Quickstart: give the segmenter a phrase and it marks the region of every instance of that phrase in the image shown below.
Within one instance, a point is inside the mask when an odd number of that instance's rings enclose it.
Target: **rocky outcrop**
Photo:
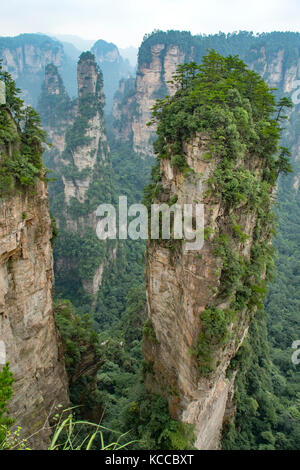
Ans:
[[[190,56],[184,53],[178,45],[169,45],[163,43],[153,45],[150,49],[151,59],[148,63],[139,60],[134,92],[132,81],[125,85],[121,81],[113,109],[113,114],[115,121],[115,139],[121,141],[132,141],[134,151],[143,157],[153,155],[153,150],[152,146],[155,135],[155,129],[147,127],[147,123],[151,118],[151,109],[158,98],[162,98],[166,94],[171,94],[175,91],[169,82],[175,72],[178,65],[190,59]]]
[[[98,166],[100,156],[102,165],[106,161],[108,151],[103,112],[105,100],[103,89],[102,78],[92,55],[89,53],[79,60],[77,74],[79,111],[77,117],[78,121],[84,117],[89,108],[89,116],[80,130],[82,134],[82,140],[86,140],[86,144],[76,146],[72,152],[68,152],[68,146],[66,149],[66,165],[72,164],[78,172],[82,174],[85,170],[89,170],[86,177],[82,176],[79,178],[70,177],[63,175],[65,198],[67,204],[69,204],[71,197],[76,198],[80,203],[84,203],[86,199],[86,195],[93,177],[93,173]]]
[[[154,241],[148,243],[146,271],[146,281],[148,305],[148,313],[155,336],[155,341],[148,335],[144,335],[143,352],[153,371],[146,376],[146,387],[153,392],[165,395],[168,399],[172,417],[195,426],[195,446],[199,449],[219,449],[220,434],[227,402],[233,390],[234,376],[227,378],[226,371],[248,331],[249,317],[246,309],[240,312],[238,320],[230,323],[231,340],[224,346],[215,350],[215,371],[207,377],[200,373],[198,364],[192,352],[196,347],[202,328],[201,315],[212,303],[216,309],[227,310],[231,300],[220,300],[217,295],[222,284],[223,259],[215,255],[214,235],[210,235],[200,251],[185,251],[181,241],[175,250]],[[211,234],[219,233],[220,228],[230,234],[230,215],[226,214],[224,204],[211,196],[207,197],[209,186],[205,182],[212,176],[217,162],[208,163],[205,157],[207,150],[207,137],[198,136],[185,146],[185,153],[189,167],[195,171],[194,175],[187,177],[170,165],[170,159],[163,160],[161,165],[162,177],[162,194],[167,194],[167,200],[177,194],[177,204],[204,204],[204,226],[209,228]],[[230,249],[249,261],[253,240],[253,234],[257,220],[257,214],[250,211],[247,215],[240,212],[239,217],[247,241],[233,245]],[[253,159],[249,169],[260,172],[258,161]]]
[[[22,437],[29,439],[28,444],[35,449],[46,448],[50,437],[49,419],[57,412],[56,406],[60,404],[65,408],[68,404],[68,384],[60,338],[55,323],[52,305],[53,262],[51,241],[52,233],[46,184],[39,180],[36,184],[34,191],[26,190],[17,190],[14,194],[0,198],[0,342],[2,346],[2,366],[4,361],[8,362],[15,378],[13,397],[9,403],[9,411],[11,416],[22,429]]]
[[[106,100],[106,107],[107,111],[110,111],[113,103],[113,97],[118,88],[119,81],[130,76],[133,71],[133,67],[130,66],[129,61],[122,58],[116,45],[112,43],[109,43],[103,40],[98,40],[91,49],[91,51],[94,55],[97,63],[100,67],[103,73],[104,81],[104,89]]]
[[[112,43],[107,43],[107,42],[103,40],[99,40],[92,46],[91,51],[94,55],[96,60],[99,64],[103,65],[105,62],[116,63],[120,64],[123,60],[116,45]]]
[[[3,59],[3,66],[8,69],[13,79],[17,79],[20,74],[26,70],[30,71],[34,74],[39,72],[43,73],[45,67],[47,63],[52,63],[57,66],[60,65],[63,53],[63,49],[60,43],[57,42],[46,36],[41,35],[36,38],[32,35],[22,35],[15,38],[1,38],[1,52]],[[35,48],[34,40],[37,39]],[[22,39],[24,40],[22,45]]]
[[[46,164],[52,168],[57,179],[50,194],[54,214],[60,228],[57,244],[60,248],[55,253],[56,278],[58,289],[60,281],[65,282],[68,277],[76,275],[76,281],[80,283],[80,287],[84,292],[93,297],[93,306],[100,285],[102,281],[103,271],[106,264],[105,257],[111,258],[113,252],[107,253],[101,246],[97,252],[96,246],[106,243],[97,239],[96,232],[96,209],[101,202],[109,202],[111,198],[111,167],[104,120],[104,106],[105,102],[102,75],[93,55],[89,52],[81,54],[77,69],[78,99],[71,101],[67,96],[56,68],[52,66],[47,68],[43,94],[40,101],[40,107],[43,111],[43,122],[48,123],[47,132],[53,147],[46,153]],[[77,248],[70,256],[68,239],[71,235]],[[91,244],[96,252],[88,260],[83,245],[88,252]],[[56,204],[58,194],[61,200],[61,204]],[[82,264],[87,265],[83,274],[82,270]],[[47,110],[43,103],[49,104]],[[99,258],[99,264],[94,261]]]

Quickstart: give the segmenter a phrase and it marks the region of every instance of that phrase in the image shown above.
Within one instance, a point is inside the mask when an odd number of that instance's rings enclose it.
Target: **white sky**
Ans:
[[[165,30],[169,29],[190,30],[193,34],[206,33],[229,32],[243,30],[258,32],[279,30],[284,31],[300,31],[300,0],[294,0],[1,0],[0,9],[0,36],[13,36],[22,33],[46,32],[53,35],[58,34],[71,34],[79,36],[85,39],[103,39],[116,44],[120,47],[139,46],[145,33],[149,33],[155,28]]]

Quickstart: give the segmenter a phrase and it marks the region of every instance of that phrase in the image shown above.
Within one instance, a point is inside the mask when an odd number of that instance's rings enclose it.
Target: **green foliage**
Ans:
[[[135,320],[130,324],[122,323],[127,332],[126,336],[141,340],[141,330],[144,316],[140,314],[144,311],[145,293],[145,288],[140,286],[144,280],[144,263],[145,241],[141,240],[134,241],[130,239],[118,242],[117,263],[111,263],[105,268],[101,285],[98,296],[96,310],[94,315],[100,330],[106,329],[117,324],[123,314],[127,319],[128,296],[131,292],[136,301],[131,304],[136,311]],[[117,204],[119,195],[126,195],[128,199],[128,205],[139,202],[142,197],[143,188],[146,184],[153,160],[145,161],[141,160],[140,156],[134,153],[129,145],[119,145],[109,136],[110,141],[113,175],[113,201]]]
[[[249,239],[249,236],[243,232],[242,228],[240,224],[233,224],[232,226],[233,236],[243,243],[248,239]]]
[[[66,348],[66,363],[68,374],[72,375],[75,369],[80,362],[82,353],[87,351],[88,347],[92,346],[94,348],[96,355],[99,359],[101,355],[98,335],[93,328],[92,321],[88,314],[81,316],[77,315],[73,306],[68,300],[57,302],[54,308],[55,318],[62,338]]]
[[[128,346],[136,344],[136,342],[141,340],[142,336],[142,329],[144,321],[146,306],[146,301],[145,288],[144,283],[135,287],[131,287],[128,293],[126,300],[126,308],[124,314],[122,314],[120,324],[120,328],[124,333],[124,340]]]
[[[137,450],[142,449],[157,450],[155,449],[166,450],[187,450],[192,448],[193,437],[193,426],[181,423],[170,418],[167,401],[165,398],[152,394],[146,393],[142,386],[141,386],[132,392],[132,400],[125,409],[123,414],[124,426],[131,430],[129,435],[138,442],[134,448]]]
[[[45,74],[48,78],[47,84],[44,82],[42,86],[41,94],[39,98],[37,108],[41,117],[44,126],[50,127],[52,129],[56,129],[59,133],[59,123],[66,122],[71,118],[71,113],[73,109],[73,105],[66,91],[61,77],[56,66],[52,64],[47,64],[45,68]],[[58,87],[59,93],[49,93],[48,88],[52,86]]]
[[[299,397],[291,402],[287,392],[287,382],[270,360],[266,326],[266,315],[260,310],[252,322],[248,336],[244,342],[237,355],[231,362],[231,371],[237,371],[234,403],[237,408],[234,422],[230,421],[225,423],[223,438],[223,449],[237,450],[264,449],[276,450],[299,449],[299,439],[300,421],[299,416],[300,406]]]
[[[255,72],[248,70],[245,64],[236,56],[223,57],[212,50],[208,55],[203,57],[202,65],[192,63],[179,66],[173,80],[177,90],[174,96],[158,100],[153,109],[153,121],[158,123],[158,138],[155,144],[155,150],[159,158],[170,155],[177,159],[179,154],[184,158],[182,144],[191,138],[197,132],[209,132],[211,136],[211,149],[216,155],[233,161],[242,156],[246,150],[251,153],[257,153],[267,160],[274,164],[275,159],[274,154],[278,150],[279,130],[278,122],[272,117],[276,110],[275,99],[265,83]],[[281,109],[284,104],[280,102],[277,109]]]
[[[184,152],[184,144],[198,133],[210,134],[210,141],[208,145],[210,159],[212,155],[219,162],[213,177],[209,180],[211,191],[217,194],[231,207],[237,207],[245,203],[251,208],[257,208],[260,203],[267,201],[279,172],[289,172],[288,149],[279,148],[280,129],[279,120],[274,118],[275,113],[280,114],[284,107],[290,106],[289,100],[280,100],[277,106],[271,91],[260,76],[251,70],[236,56],[223,57],[211,50],[208,55],[203,57],[201,66],[193,62],[179,66],[172,82],[177,90],[175,95],[158,100],[153,109],[152,123],[157,123],[157,140],[153,143],[158,163],[162,159],[169,158],[172,166],[187,174],[188,167]],[[265,178],[261,182],[256,173],[237,164],[247,156],[249,159],[258,157],[262,160],[260,164],[265,170]],[[158,167],[152,174],[152,184],[145,188],[145,199],[148,203],[155,198],[159,189],[160,174]]]
[[[147,318],[143,328],[143,335],[144,335],[150,339],[154,344],[158,344],[159,343],[156,337],[155,331],[154,329],[151,321],[150,318]]]
[[[13,423],[13,420],[9,417],[8,412],[7,406],[8,402],[12,396],[13,392],[12,385],[14,381],[14,377],[9,368],[9,363],[5,364],[0,372],[0,449],[3,447],[9,428]]]
[[[182,155],[174,155],[171,159],[171,166],[177,168],[181,171],[182,171],[187,168],[188,168],[186,161]]]
[[[197,344],[197,350],[192,352],[197,356],[200,373],[206,376],[215,370],[215,355],[216,349],[220,347],[220,345],[224,344],[230,339],[229,326],[234,318],[233,312],[228,309],[224,310],[217,308],[210,308],[202,311],[201,318],[202,330],[199,336],[199,340]]]
[[[45,171],[42,160],[42,145],[46,140],[45,132],[41,128],[41,123],[39,115],[30,107],[24,107],[24,103],[19,97],[20,90],[16,88],[15,84],[11,77],[7,72],[3,72],[0,63],[0,79],[3,80],[6,86],[6,93],[7,101],[6,105],[0,106],[0,137],[1,141],[0,156],[0,196],[4,196],[12,193],[15,189],[33,187],[38,177],[43,178]]]
[[[168,426],[164,430],[160,436],[159,441],[161,444],[161,448],[165,449],[178,450],[188,450],[192,448],[192,443],[194,439],[194,435],[193,426],[188,424],[177,421],[171,420]]]
[[[57,325],[64,344],[65,362],[69,380],[69,387],[70,399],[73,405],[80,405],[76,412],[82,417],[86,417],[93,420],[99,419],[102,414],[102,402],[97,387],[96,375],[103,362],[101,344],[99,336],[93,327],[93,322],[90,316],[87,314],[79,316],[70,302],[66,300],[55,303],[54,310]]]
[[[55,241],[56,237],[57,239],[58,234],[58,230],[56,222],[56,220],[50,212],[51,228],[52,231],[51,244],[53,248]]]
[[[126,433],[123,434],[109,430],[101,425],[82,420],[76,420],[71,412],[66,418],[64,415],[67,411],[71,411],[66,409],[63,415],[60,415],[53,434],[48,450],[52,451],[55,450],[65,451],[82,450],[102,450],[106,451],[111,450],[121,450],[130,446],[134,442],[127,442],[124,444],[120,444],[120,441],[126,437]],[[114,436],[114,441],[108,444],[104,444],[104,432],[110,431]]]
[[[217,156],[220,161],[217,173],[211,182],[212,191],[225,201],[228,209],[255,210],[260,216],[254,231],[255,242],[249,263],[233,254],[237,244],[246,242],[243,225],[239,217],[232,221],[227,233],[216,234],[215,241],[224,266],[221,275],[224,297],[233,295],[229,314],[210,305],[203,319],[205,324],[202,347],[210,360],[209,351],[205,351],[206,337],[218,340],[217,348],[227,340],[228,322],[232,312],[241,312],[247,305],[253,309],[261,303],[265,290],[265,283],[261,281],[261,275],[272,257],[269,247],[261,240],[268,237],[273,221],[270,206],[270,191],[280,171],[289,172],[288,153],[277,146],[284,101],[276,108],[265,87],[254,75],[250,76],[234,58],[231,73],[214,55],[214,64],[207,64],[207,82],[199,80],[197,66],[183,67],[178,73],[179,92],[173,102],[170,98],[165,101],[173,106],[163,116],[168,141],[159,140],[155,145],[160,158],[174,158],[173,163],[179,162],[178,172],[187,168],[181,143],[203,129],[213,136],[208,152],[211,159]],[[279,277],[266,305],[270,313],[270,331],[273,338],[272,357],[283,375],[271,366],[266,353],[267,347],[265,327],[258,327],[260,312],[251,327],[249,341],[241,351],[241,356],[232,361],[232,372],[236,366],[240,369],[237,381],[237,425],[229,425],[232,433],[223,448],[297,448],[299,406],[295,398],[299,385],[299,375],[290,361],[292,340],[297,339],[298,285],[297,257],[299,241],[297,237],[299,200],[291,190],[294,181],[290,177],[285,185],[286,196],[283,205],[280,224],[283,235],[277,238],[277,244],[280,248]],[[110,340],[104,348],[105,361],[98,375],[98,388],[105,407],[104,420],[110,429],[132,430],[131,437],[141,439],[136,448],[184,448],[185,443],[177,433],[180,423],[170,423],[166,401],[147,396],[139,383],[139,368],[141,360],[140,340],[142,332],[140,311],[144,308],[144,287],[129,290],[143,279],[143,259],[144,243],[132,245],[126,241],[118,252],[118,266],[109,266],[104,273],[95,316],[104,341]],[[146,38],[140,52],[140,63],[149,64],[151,59],[151,45],[165,43],[164,55],[169,44],[180,43],[181,50],[188,51],[195,45],[198,64],[206,49],[214,48],[223,54],[242,53],[248,62],[256,61],[263,46],[268,60],[289,42],[295,51],[284,54],[283,67],[294,60],[300,35],[295,33],[275,33],[255,36],[246,32],[229,35],[221,34],[194,38],[188,33],[167,33],[157,32]],[[129,145],[119,145],[110,141],[117,194],[126,194],[131,202],[138,202],[149,171],[148,164],[133,153]],[[144,193],[148,205],[159,195],[160,161],[153,169],[153,180]],[[240,161],[250,151],[249,159],[259,157],[259,163],[263,168],[263,181],[259,182],[251,170],[243,169]],[[65,293],[70,293],[85,312],[85,299],[75,277],[64,285]],[[84,124],[80,122],[73,143],[81,139]],[[85,207],[73,206],[74,215],[84,213]],[[283,407],[279,406],[273,392],[282,399]],[[198,79],[199,88],[193,95],[192,88]],[[210,85],[216,77],[216,88]]]

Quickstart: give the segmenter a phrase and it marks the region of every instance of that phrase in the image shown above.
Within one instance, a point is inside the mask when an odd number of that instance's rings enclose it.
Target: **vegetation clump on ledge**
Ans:
[[[46,141],[46,133],[42,130],[39,116],[31,106],[24,107],[24,101],[19,97],[20,91],[15,84],[9,73],[3,71],[0,63],[0,79],[5,83],[6,93],[6,105],[0,105],[0,197],[11,194],[18,188],[25,188],[32,187],[36,184],[37,178],[45,178],[45,170],[42,159],[43,145]]]

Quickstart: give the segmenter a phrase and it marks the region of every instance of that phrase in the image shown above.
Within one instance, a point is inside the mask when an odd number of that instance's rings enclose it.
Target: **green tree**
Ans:
[[[9,427],[13,424],[13,420],[9,417],[8,412],[7,405],[12,396],[13,392],[12,385],[14,381],[14,377],[9,368],[9,364],[7,363],[0,372],[0,448],[7,434]]]

